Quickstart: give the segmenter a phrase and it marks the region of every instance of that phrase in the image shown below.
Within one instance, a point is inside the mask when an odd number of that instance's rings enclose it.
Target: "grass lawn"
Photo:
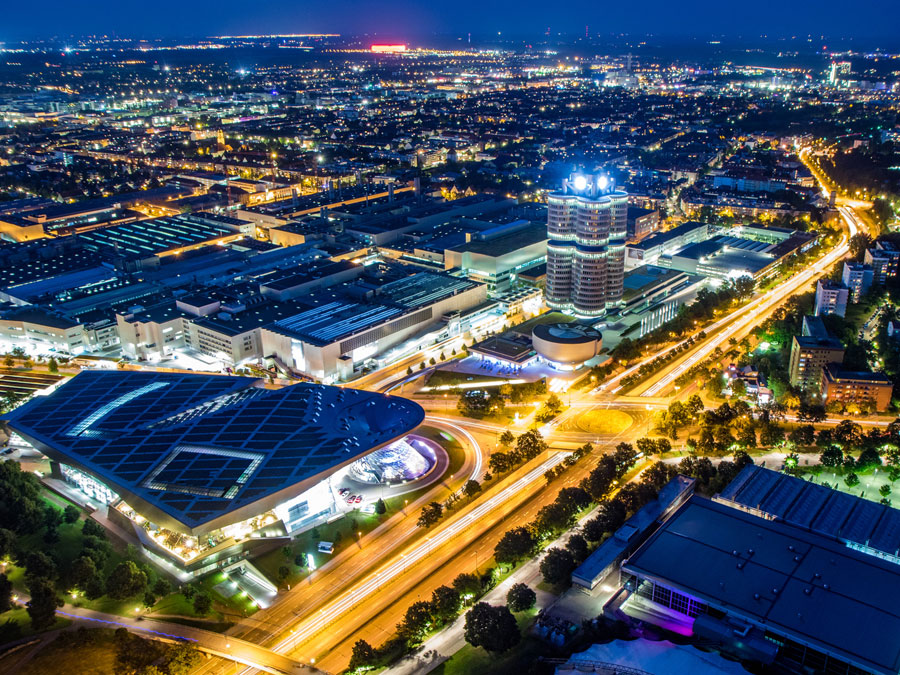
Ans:
[[[594,409],[586,412],[578,418],[577,424],[579,428],[590,433],[615,435],[622,432],[629,428],[633,423],[633,418],[623,411],[610,409]]]
[[[850,489],[845,482],[845,478],[848,473],[841,473],[825,467],[817,467],[814,471],[806,472],[800,476],[805,480],[812,480],[820,485],[826,483],[833,487],[836,484],[839,491],[877,502],[882,499],[879,489],[882,485],[887,485],[897,492],[888,495],[888,499],[895,503],[900,503],[896,498],[900,491],[900,482],[892,485],[889,479],[887,470],[883,468],[877,468],[855,473],[859,479],[859,483]]]
[[[28,663],[19,671],[19,675],[46,675],[50,673],[67,672],[85,675],[105,675],[115,672],[116,650],[111,630],[108,635],[96,640],[95,644],[74,646],[54,641],[42,650]]]
[[[316,552],[318,541],[331,541],[335,543],[335,556],[348,546],[357,546],[358,532],[363,536],[372,531],[393,514],[404,507],[404,501],[413,502],[435,486],[432,484],[397,497],[386,499],[387,513],[382,516],[354,511],[330,523],[320,525],[297,536],[291,543],[291,556],[285,557],[281,547],[252,559],[251,562],[273,583],[280,585],[278,570],[283,566],[289,567],[290,573],[284,582],[293,586],[308,576],[306,569],[297,567],[294,563],[294,557],[300,554],[311,553],[317,565],[324,564],[330,556]],[[440,444],[448,454],[449,462],[445,475],[453,475],[459,471],[466,459],[461,445],[454,439],[448,439],[441,431],[426,426],[419,429],[416,433]],[[313,531],[317,532],[317,536],[313,536]]]
[[[389,499],[389,513],[382,516],[354,511],[330,523],[320,525],[297,536],[290,544],[291,555],[286,558],[281,547],[250,560],[273,583],[277,585],[281,583],[278,572],[279,568],[283,566],[288,567],[291,573],[285,580],[286,584],[294,585],[309,575],[305,568],[298,568],[294,563],[295,556],[308,553],[312,555],[317,566],[325,563],[329,558],[343,550],[348,546],[356,546],[359,532],[363,536],[372,531],[389,517],[391,510]],[[334,554],[330,556],[317,551],[318,541],[334,541]]]
[[[490,673],[494,675],[512,674],[519,675],[530,670],[531,666],[545,650],[544,645],[537,640],[523,634],[522,642],[505,654],[493,655],[480,648],[473,647],[467,644],[449,659],[430,672],[439,675],[468,675],[472,673]],[[532,609],[515,615],[520,631],[524,634],[536,617],[536,610]]]
[[[189,600],[180,592],[176,591],[160,599],[149,611],[161,615],[172,615],[184,617],[183,624],[188,625],[195,625],[209,629],[211,624],[230,626],[225,617],[225,613],[232,613],[244,616],[248,616],[259,610],[251,598],[242,592],[238,591],[232,594],[224,594],[216,587],[227,578],[223,572],[212,572],[193,584],[198,587],[200,593],[207,593],[213,601],[213,611],[206,615],[196,613],[193,606],[193,599]]]
[[[21,631],[19,636],[24,637],[37,633],[31,628],[31,622],[25,607],[16,608],[4,613],[0,613],[0,624],[4,624],[8,621],[15,621],[19,626]],[[72,623],[72,620],[64,617],[57,617],[56,622],[52,627],[45,630],[55,630],[67,627]],[[0,665],[0,673],[4,669]]]
[[[530,335],[534,328],[538,325],[560,323],[568,323],[576,320],[574,316],[568,315],[561,312],[551,311],[525,321],[513,327],[513,330],[519,333]]]

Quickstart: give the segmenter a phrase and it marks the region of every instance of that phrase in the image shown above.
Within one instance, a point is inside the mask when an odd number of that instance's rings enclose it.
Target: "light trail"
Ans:
[[[354,588],[343,594],[308,620],[306,626],[293,632],[271,650],[283,655],[324,629],[331,623],[378,591],[382,585],[389,582],[429,555],[435,548],[439,548],[458,535],[466,532],[475,522],[488,515],[513,496],[541,478],[545,472],[563,461],[570,453],[558,452],[461,518],[440,530],[435,536],[420,543],[382,570],[373,574]],[[242,670],[242,675],[252,673],[252,668]]]
[[[659,380],[640,395],[648,397],[656,396],[692,367],[699,363],[741,329],[757,320],[758,315],[772,308],[824,272],[826,268],[838,262],[849,250],[849,238],[846,234],[842,236],[840,244],[813,264],[781,285],[771,290],[744,307],[737,310],[717,324],[721,324],[727,320],[735,319],[734,323],[723,330],[697,350],[687,359]],[[851,237],[858,232],[858,223],[852,211],[846,207],[838,207],[848,227]]]
[[[476,480],[480,477],[483,466],[483,455],[479,444],[472,434],[454,421],[449,419],[434,416],[426,415],[426,421],[430,421],[438,425],[443,425],[452,429],[463,435],[470,444],[474,450],[475,458],[475,464],[470,477],[472,480]]]

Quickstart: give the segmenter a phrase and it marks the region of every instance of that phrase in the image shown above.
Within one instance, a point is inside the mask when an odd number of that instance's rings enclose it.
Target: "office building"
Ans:
[[[873,284],[874,274],[872,267],[861,263],[845,262],[843,266],[842,278],[842,282],[849,290],[850,301],[854,303],[859,302],[860,298],[867,293]]]
[[[193,374],[105,371],[84,371],[47,396],[36,397],[4,417],[9,428],[50,459],[54,478],[66,481],[95,500],[108,504],[108,519],[123,530],[134,533],[144,548],[186,571],[199,574],[263,549],[286,544],[289,535],[323,522],[344,508],[337,491],[346,471],[368,475],[380,447],[394,448],[393,456],[408,454],[411,468],[421,468],[428,452],[410,454],[404,438],[424,420],[424,410],[412,401],[356,390],[303,383],[275,390],[263,388],[261,379]]]
[[[546,302],[551,308],[573,312],[577,315],[586,317],[601,316],[621,305],[623,289],[625,242],[627,223],[627,196],[625,192],[616,190],[612,181],[606,175],[585,175],[575,174],[563,183],[563,190],[548,196],[548,225]]]
[[[646,209],[634,206],[628,206],[627,211],[627,237],[629,241],[638,241],[651,234],[659,229],[659,211],[654,209]]]
[[[845,316],[849,295],[849,290],[841,284],[821,279],[817,282],[815,300],[815,316],[836,315],[841,317]]]
[[[851,371],[843,369],[838,363],[830,363],[823,366],[822,383],[822,397],[825,403],[835,402],[843,404],[861,404],[874,407],[875,411],[885,411],[891,403],[893,384],[884,374],[861,371]]]
[[[690,244],[705,241],[710,237],[710,228],[708,224],[694,221],[690,221],[664,232],[657,232],[636,243],[631,243],[626,246],[625,269],[631,269],[645,265],[657,264],[661,257],[670,255]]]
[[[495,225],[478,233],[465,235],[466,242],[444,250],[444,265],[446,269],[458,268],[463,270],[471,280],[487,284],[489,291],[500,291],[508,289],[517,272],[537,266],[544,262],[547,249],[547,229],[544,225],[523,220],[516,220],[507,224]]]

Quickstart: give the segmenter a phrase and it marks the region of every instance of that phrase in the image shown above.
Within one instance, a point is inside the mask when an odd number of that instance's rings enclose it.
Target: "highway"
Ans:
[[[290,591],[287,599],[278,601],[265,616],[244,622],[228,632],[269,645],[276,654],[295,654],[295,660],[336,669],[345,667],[353,641],[362,637],[377,645],[387,637],[412,601],[429,597],[434,587],[451,581],[459,572],[474,570],[473,554],[486,563],[495,543],[506,529],[528,522],[544,504],[551,502],[562,485],[576,484],[594,463],[585,461],[567,472],[563,481],[544,488],[543,472],[563,460],[565,453],[556,452],[500,481],[488,494],[452,514],[424,537],[416,538],[415,513],[400,519],[393,530],[380,534],[384,541],[361,542],[364,554],[348,566],[348,560]],[[668,368],[651,376],[640,397],[619,397],[620,381],[639,366],[627,370],[593,392],[572,394],[569,408],[542,430],[549,442],[600,442],[607,448],[619,440],[633,441],[648,432],[650,415],[639,412],[663,409],[666,405],[665,395],[678,377],[742,331],[748,332],[787,298],[805,288],[849,251],[849,238],[864,227],[850,207],[842,206],[839,210],[847,228],[838,245],[801,272],[706,328],[707,338]],[[437,414],[429,414],[427,423],[452,427],[455,436],[463,436],[479,461],[466,466],[465,477],[482,478],[487,451],[499,434],[510,426]],[[586,411],[610,406],[637,411],[643,419],[619,435],[602,437],[577,429],[577,418]],[[406,366],[394,366],[366,378],[367,385],[380,387],[400,375]],[[872,419],[872,424],[885,425],[890,421]],[[649,360],[675,347],[670,346],[653,355]],[[438,399],[432,404],[450,407]]]
[[[849,252],[849,238],[861,230],[861,225],[852,210],[846,206],[838,208],[849,230],[849,235],[843,234],[839,244],[820,258],[814,263],[775,288],[768,291],[722,319],[712,326],[714,334],[699,347],[660,377],[643,392],[642,396],[655,397],[664,393],[669,387],[673,386],[676,379],[696,365],[709,357],[716,348],[724,348],[732,337],[738,338],[742,331],[749,332],[791,295],[802,291],[809,285],[825,274],[830,267],[839,261]]]

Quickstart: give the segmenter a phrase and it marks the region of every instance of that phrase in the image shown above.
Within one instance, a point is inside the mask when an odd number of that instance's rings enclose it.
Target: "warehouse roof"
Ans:
[[[897,673],[900,666],[900,566],[850,548],[823,535],[764,518],[695,496],[677,511],[622,566],[626,572],[655,579],[695,598],[756,622],[790,638],[878,673]]]

